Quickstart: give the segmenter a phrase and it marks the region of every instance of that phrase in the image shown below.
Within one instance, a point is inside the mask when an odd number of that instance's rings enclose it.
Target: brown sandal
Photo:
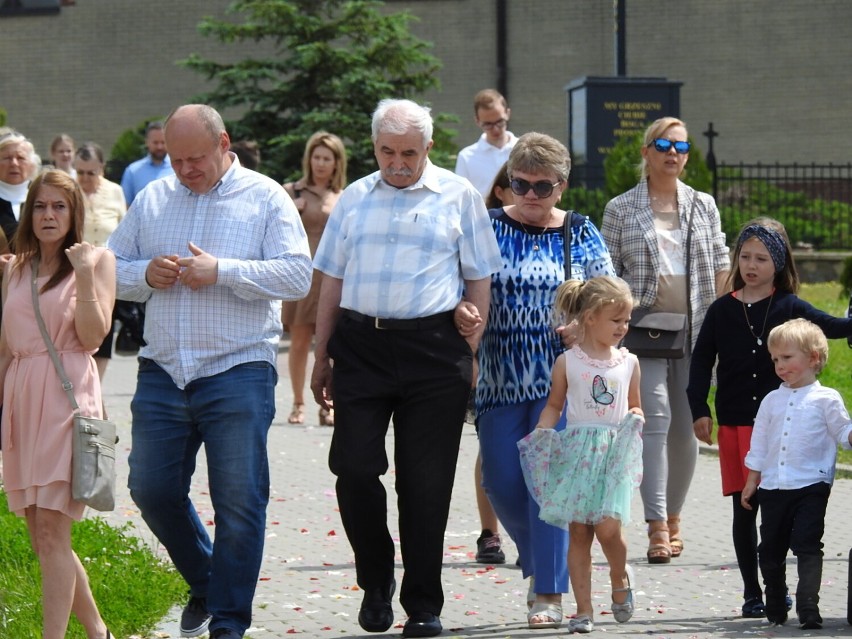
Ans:
[[[647,552],[648,564],[665,564],[670,563],[672,556],[672,549],[667,524],[663,521],[650,521],[648,530],[649,544]]]
[[[684,548],[684,544],[680,532],[680,516],[673,516],[668,518],[667,525],[668,525],[671,550],[671,556],[674,558],[681,556]]]

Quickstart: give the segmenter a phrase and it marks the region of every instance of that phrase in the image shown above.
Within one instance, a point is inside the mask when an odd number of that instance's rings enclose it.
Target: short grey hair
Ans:
[[[394,135],[403,135],[413,129],[422,133],[424,148],[432,140],[433,130],[433,122],[429,107],[423,106],[406,99],[383,99],[379,103],[372,117],[372,139],[375,144],[380,133],[386,133]]]
[[[570,173],[571,165],[570,155],[565,145],[556,139],[546,134],[535,132],[525,133],[520,137],[510,153],[507,163],[507,169],[510,179],[514,171],[535,174],[553,174],[561,181],[567,181]]]

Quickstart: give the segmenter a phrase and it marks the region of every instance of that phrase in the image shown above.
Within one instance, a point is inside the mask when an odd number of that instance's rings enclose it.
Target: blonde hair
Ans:
[[[656,120],[649,125],[645,131],[643,139],[643,147],[647,147],[656,139],[660,137],[670,128],[676,126],[683,127],[688,132],[686,125],[683,121],[677,118],[668,116]],[[649,178],[649,172],[647,162],[643,155],[638,167],[640,179],[643,180]]]
[[[309,138],[303,155],[302,166],[306,184],[313,185],[314,179],[311,158],[314,151],[317,147],[323,147],[329,150],[334,157],[335,164],[330,183],[331,191],[340,192],[346,185],[347,170],[346,166],[347,160],[345,147],[341,139],[334,134],[324,131],[317,131]]]
[[[568,280],[558,287],[554,303],[554,322],[558,325],[565,324],[574,318],[583,326],[593,316],[600,312],[605,307],[615,305],[630,309],[634,306],[631,292],[626,282],[618,278],[607,276],[599,276],[586,281]]]
[[[809,356],[813,354],[817,355],[818,361],[814,373],[821,373],[827,362],[829,349],[827,340],[822,330],[815,324],[803,318],[796,318],[785,322],[771,330],[768,337],[767,345],[770,351],[776,346],[786,345],[794,347]]]

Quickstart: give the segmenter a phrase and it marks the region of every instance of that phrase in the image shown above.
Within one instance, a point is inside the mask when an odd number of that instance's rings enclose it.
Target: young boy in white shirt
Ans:
[[[805,319],[794,319],[774,328],[768,336],[768,348],[778,376],[784,383],[764,398],[755,419],[750,448],[744,461],[750,473],[740,499],[744,508],[749,509],[759,500],[762,516],[760,529],[761,541],[758,547],[759,563],[765,586],[766,614],[770,622],[780,625],[787,620],[785,563],[788,550],[792,550],[797,559],[799,579],[796,594],[796,608],[801,629],[818,629],[823,627],[818,605],[823,560],[822,541],[827,503],[834,477],[838,442],[846,448],[852,448],[852,421],[838,392],[819,383],[815,377],[827,363],[828,343],[820,328]]]

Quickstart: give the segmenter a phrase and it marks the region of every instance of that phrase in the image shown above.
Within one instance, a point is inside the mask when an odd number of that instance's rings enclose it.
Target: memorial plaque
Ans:
[[[595,188],[602,185],[602,166],[606,156],[621,137],[643,131],[650,122],[665,116],[680,117],[680,102],[679,97],[681,82],[669,81],[663,78],[593,77],[583,77],[568,84],[565,88],[568,93],[568,112],[569,148],[573,163],[588,166],[586,187]]]

